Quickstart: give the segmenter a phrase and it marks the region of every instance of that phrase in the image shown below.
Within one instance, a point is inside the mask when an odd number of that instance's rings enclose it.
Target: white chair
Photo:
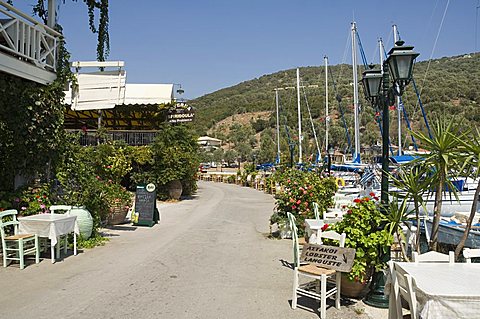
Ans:
[[[413,252],[412,255],[413,262],[444,262],[453,263],[455,262],[454,253],[453,251],[449,251],[449,255],[445,254],[434,251],[429,251],[423,254],[418,254],[417,252]]]
[[[466,259],[466,263],[471,263],[471,258],[475,258],[480,257],[480,249],[476,249],[464,248],[463,253],[464,258]]]
[[[35,254],[35,262],[39,264],[39,256],[40,254],[37,234],[18,234],[18,228],[19,222],[16,217],[17,213],[17,210],[11,209],[0,212],[0,233],[2,245],[3,263],[3,267],[7,267],[7,261],[10,260],[19,261],[20,265],[20,269],[24,269],[25,263],[25,256],[31,254]],[[13,227],[13,234],[6,235],[6,227],[11,231],[11,227]],[[7,221],[3,221],[4,217]]]
[[[320,220],[319,206],[317,202],[313,202],[312,204],[313,206],[314,216],[315,214],[315,219]]]
[[[394,300],[396,311],[396,318],[403,318],[402,310],[401,299],[402,298],[408,303],[410,311],[410,319],[419,319],[419,314],[417,308],[417,302],[415,290],[415,282],[413,278],[408,274],[404,273],[401,269],[397,268],[395,263],[391,259],[389,262],[390,273],[393,287],[393,296],[389,296]]]
[[[60,256],[60,251],[63,247],[64,254],[68,253],[67,252],[68,244],[68,235],[66,234],[62,235],[58,238],[56,248],[56,252],[57,256]],[[72,208],[72,206],[66,205],[53,205],[49,207],[49,209],[51,214],[57,214],[61,212],[59,211],[63,211],[65,215],[70,215],[70,211]]]
[[[314,264],[300,263],[300,256],[298,240],[297,229],[295,222],[295,218],[291,213],[287,213],[292,230],[294,257],[294,277],[293,286],[292,309],[296,309],[298,295],[301,295],[313,298],[320,301],[320,319],[326,319],[326,302],[327,298],[335,295],[335,306],[338,310],[340,307],[341,278],[340,273],[334,270],[318,267]],[[344,247],[346,235],[345,233],[341,234],[341,235],[333,231],[325,231],[318,234],[323,238],[329,238],[338,241],[340,247]],[[299,283],[299,279],[300,275],[316,281],[315,290],[309,289],[308,283],[301,285]],[[331,288],[327,286],[327,279],[333,284]]]

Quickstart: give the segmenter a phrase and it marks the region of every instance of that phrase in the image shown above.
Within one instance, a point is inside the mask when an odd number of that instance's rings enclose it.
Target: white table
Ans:
[[[74,236],[74,255],[77,255],[76,235],[80,233],[78,224],[75,216],[72,216],[64,214],[38,214],[19,218],[19,233],[25,233],[36,234],[40,237],[46,237],[50,239],[51,245],[51,260],[53,264],[55,261],[55,250],[54,248],[57,244],[59,236],[71,233],[73,232]]]
[[[436,263],[432,262],[418,263],[412,263],[400,262],[396,264],[397,276],[406,273],[410,274],[414,279],[416,284],[415,291],[418,303],[418,310],[422,318],[434,318],[438,319],[447,318],[480,318],[480,290],[478,285],[480,282],[480,263]],[[393,296],[392,292],[389,296]]]
[[[309,243],[313,243],[321,245],[322,244],[321,237],[317,234],[322,231],[322,227],[326,224],[332,224],[340,220],[338,219],[305,219],[304,224],[305,222],[305,232],[307,236],[309,239]]]

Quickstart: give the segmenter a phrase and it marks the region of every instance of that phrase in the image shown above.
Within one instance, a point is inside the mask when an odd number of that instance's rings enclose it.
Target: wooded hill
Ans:
[[[263,116],[250,123],[256,133],[263,132],[266,128],[275,128],[275,88],[290,88],[279,92],[281,111],[280,119],[282,140],[284,149],[297,140],[297,121],[296,70],[290,69],[267,75],[226,88],[190,101],[190,105],[196,108],[196,118],[193,125],[199,135],[204,135],[210,129],[219,138],[229,141],[230,137],[224,135],[225,128],[213,126],[218,122],[230,116],[259,111],[271,111],[271,117]],[[415,63],[414,76],[428,120],[432,121],[439,116],[452,118],[468,127],[477,126],[480,119],[480,54],[467,54],[460,56],[450,57]],[[353,139],[353,100],[352,69],[350,65],[341,65],[329,66],[329,106],[331,119],[330,140],[338,149],[346,149],[347,143],[345,127],[341,115],[342,111],[351,138]],[[309,112],[310,111],[321,148],[324,149],[325,117],[325,71],[323,66],[300,67],[301,84],[306,88],[301,89],[302,121],[303,134],[306,148],[313,152],[313,135]],[[379,128],[375,118],[377,111],[363,98],[363,89],[360,84],[361,124],[361,146],[371,146],[381,141]],[[409,84],[403,96],[403,102],[406,108],[411,126],[413,130],[425,130],[425,125],[413,85]],[[391,143],[397,145],[397,110],[391,110]],[[403,119],[403,146],[408,147],[412,142]],[[274,139],[274,130],[267,130],[268,134]],[[261,145],[250,145],[255,149]],[[360,66],[359,73],[365,70]]]

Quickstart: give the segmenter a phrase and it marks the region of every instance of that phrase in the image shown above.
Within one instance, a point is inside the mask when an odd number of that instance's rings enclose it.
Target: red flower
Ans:
[[[374,192],[370,192],[369,194],[372,198],[373,196],[374,198],[375,194]]]
[[[324,224],[321,229],[323,231],[327,230],[327,229],[329,226],[329,224]]]
[[[295,210],[296,208],[295,204],[294,206],[293,204],[292,209]]]
[[[371,199],[369,197],[365,197],[364,200],[366,202],[367,202]]]
[[[352,214],[352,210],[348,209],[350,210],[347,210],[347,214],[350,214],[348,215]]]
[[[374,198],[377,202],[379,199],[379,198],[375,196]]]
[[[360,203],[361,201],[361,199],[357,198],[356,198],[352,201],[355,203]]]

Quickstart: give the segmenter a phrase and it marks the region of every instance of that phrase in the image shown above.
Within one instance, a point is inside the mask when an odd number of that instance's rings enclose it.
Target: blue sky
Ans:
[[[351,22],[355,19],[367,58],[371,62],[378,62],[377,39],[383,37],[387,51],[393,44],[391,29],[393,23],[397,24],[402,38],[420,53],[419,60],[426,60],[430,58],[447,3],[448,8],[433,56],[434,58],[475,52],[475,29],[478,0],[363,0],[185,0],[181,1],[147,0],[110,0],[110,37],[111,53],[108,60],[123,60],[126,64],[128,83],[181,83],[185,91],[184,98],[194,98],[254,78],[299,66],[314,66],[323,65],[323,56],[327,55],[331,64],[350,63],[349,31]],[[81,0],[77,2],[57,0],[59,4],[59,22],[63,26],[68,48],[72,55],[72,60],[94,60],[96,56],[96,36],[89,31],[86,6]],[[37,2],[32,0],[14,0],[14,5],[27,12],[31,11],[28,5]]]

